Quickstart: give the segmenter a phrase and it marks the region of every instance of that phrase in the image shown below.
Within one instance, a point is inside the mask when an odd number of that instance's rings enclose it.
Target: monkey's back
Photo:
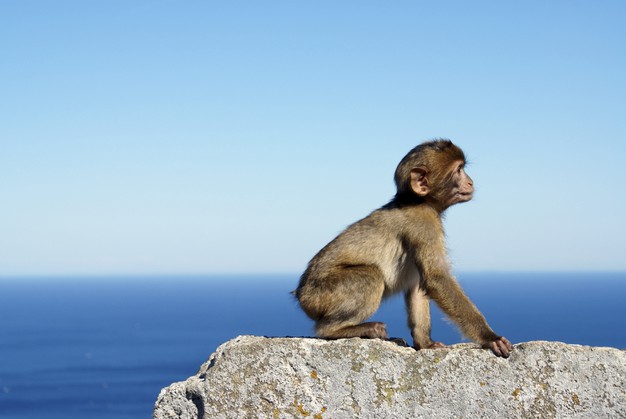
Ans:
[[[338,281],[342,278],[341,273],[343,269],[359,267],[373,267],[379,271],[385,286],[385,296],[407,288],[420,279],[412,250],[407,244],[406,238],[422,235],[430,235],[419,220],[423,220],[425,216],[430,219],[428,206],[419,206],[399,208],[395,207],[384,207],[375,211],[348,227],[314,256],[301,278],[298,290],[312,282],[320,285],[327,281]]]

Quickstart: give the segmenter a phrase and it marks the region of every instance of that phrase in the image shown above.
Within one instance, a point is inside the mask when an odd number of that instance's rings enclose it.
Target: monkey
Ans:
[[[413,346],[416,350],[442,348],[447,346],[431,339],[430,300],[434,300],[442,310],[459,328],[464,335],[500,357],[508,358],[513,346],[506,338],[495,333],[479,310],[466,295],[452,274],[446,248],[442,218],[446,209],[453,205],[471,200],[474,192],[474,183],[465,171],[466,159],[462,150],[447,138],[424,142],[410,150],[397,166],[394,177],[397,192],[390,202],[348,227],[314,256],[308,264],[294,293],[303,311],[314,321],[317,336],[328,339],[348,338],[355,337],[388,339],[386,325],[381,322],[365,322],[379,307],[383,299],[397,293],[404,293]]]

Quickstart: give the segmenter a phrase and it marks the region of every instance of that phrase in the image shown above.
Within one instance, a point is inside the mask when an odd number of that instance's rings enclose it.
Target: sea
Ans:
[[[300,311],[290,291],[297,286],[298,275],[189,276],[143,277],[0,278],[0,419],[83,418],[150,418],[159,391],[170,384],[191,377],[219,345],[239,335],[286,336],[311,336],[313,323]],[[486,317],[493,329],[514,343],[535,340],[547,340],[586,345],[626,348],[626,273],[490,273],[458,273],[459,282]],[[385,301],[372,320],[387,322],[389,335],[410,340],[403,299],[399,295]],[[461,335],[437,308],[432,306],[432,337],[449,345],[464,341]]]

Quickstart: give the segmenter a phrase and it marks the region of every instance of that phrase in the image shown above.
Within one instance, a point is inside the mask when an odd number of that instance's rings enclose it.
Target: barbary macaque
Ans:
[[[301,277],[295,293],[301,307],[308,316],[315,321],[315,330],[319,337],[331,339],[355,337],[388,339],[386,325],[380,322],[365,322],[378,308],[383,298],[399,292],[404,292],[409,322],[415,349],[446,347],[431,339],[430,299],[434,300],[446,315],[457,324],[464,335],[492,351],[497,356],[508,357],[513,346],[505,337],[495,334],[481,313],[465,294],[452,274],[446,251],[442,214],[450,205],[470,201],[474,191],[473,181],[465,172],[466,160],[463,151],[449,140],[440,139],[423,143],[414,148],[401,160],[395,172],[396,195],[389,203],[348,227],[314,256]]]

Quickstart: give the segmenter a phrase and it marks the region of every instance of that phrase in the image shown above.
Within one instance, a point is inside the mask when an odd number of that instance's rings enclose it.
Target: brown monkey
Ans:
[[[416,349],[445,347],[443,343],[432,341],[430,334],[430,299],[434,300],[467,337],[490,349],[498,356],[508,357],[512,347],[507,339],[494,333],[480,312],[465,294],[451,273],[446,250],[441,216],[450,205],[471,200],[473,193],[473,182],[464,169],[466,160],[463,151],[448,140],[435,140],[418,145],[403,158],[395,171],[396,195],[388,204],[350,226],[326,246],[310,261],[295,293],[304,312],[316,322],[316,333],[323,338],[337,338],[358,337],[387,339],[386,324],[378,322],[365,322],[378,308],[383,298],[398,292],[404,292],[408,313],[408,321]]]

